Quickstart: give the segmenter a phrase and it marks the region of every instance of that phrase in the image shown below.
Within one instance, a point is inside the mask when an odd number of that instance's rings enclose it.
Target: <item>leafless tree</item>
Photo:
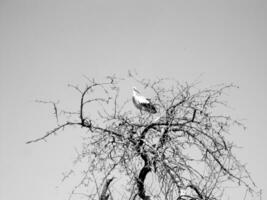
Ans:
[[[107,77],[103,83],[87,78],[87,84],[84,88],[74,85],[68,85],[81,95],[75,111],[66,111],[59,108],[58,103],[41,101],[43,103],[48,103],[52,104],[57,123],[56,127],[41,137],[27,142],[31,143],[45,140],[50,136],[68,127],[75,126],[86,132],[82,145],[82,150],[78,155],[77,161],[85,163],[81,181],[72,192],[70,198],[75,194],[80,194],[86,199],[98,199],[102,200],[115,199],[140,199],[147,200],[151,199],[180,200],[214,200],[223,199],[226,187],[233,184],[244,187],[252,193],[255,185],[244,165],[239,162],[233,153],[234,144],[228,138],[232,126],[237,125],[242,127],[242,124],[234,120],[229,116],[221,113],[226,111],[222,108],[227,105],[222,99],[222,94],[229,89],[236,86],[223,84],[205,89],[198,89],[196,84],[181,84],[177,81],[169,79],[158,79],[153,81],[139,78],[129,73],[129,77],[148,90],[153,91],[154,97],[151,101],[156,105],[158,113],[154,115],[147,113],[140,113],[132,106],[130,97],[123,101],[120,95],[120,87],[125,81],[114,76]],[[70,175],[71,171],[66,177]]]

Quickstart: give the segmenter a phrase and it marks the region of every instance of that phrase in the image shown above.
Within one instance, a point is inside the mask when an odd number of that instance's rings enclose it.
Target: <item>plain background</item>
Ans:
[[[61,100],[69,109],[75,107],[78,96],[67,87],[68,83],[84,83],[83,75],[99,78],[112,74],[126,77],[128,69],[135,70],[141,75],[148,78],[163,77],[172,77],[182,82],[200,80],[205,86],[220,83],[234,83],[241,88],[231,92],[227,98],[232,108],[233,116],[243,120],[247,127],[245,131],[239,129],[235,131],[233,138],[237,145],[244,147],[237,150],[237,155],[243,163],[247,163],[247,167],[259,188],[263,190],[263,200],[267,189],[266,176],[267,163],[266,159],[267,89],[267,4],[265,0],[207,0],[195,1],[191,0],[171,1],[135,1],[49,0],[45,1],[33,0],[0,0],[0,136],[0,199],[6,200],[21,199],[29,200],[66,199],[73,185],[61,183],[62,173],[72,167],[75,156],[75,149],[80,143],[79,129],[73,129],[49,138],[48,143],[42,142],[26,146],[25,141],[39,137],[56,125],[50,107],[34,103],[34,99]],[[232,192],[230,199],[239,199],[241,193]],[[132,84],[128,84],[129,94],[125,94],[125,99],[130,97]]]

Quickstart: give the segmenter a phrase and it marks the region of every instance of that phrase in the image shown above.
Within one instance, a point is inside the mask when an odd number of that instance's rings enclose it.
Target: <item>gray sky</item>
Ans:
[[[267,164],[266,158],[267,142],[266,129],[267,119],[266,115],[267,107],[267,2],[263,0],[224,0],[218,1],[210,0],[192,1],[194,0],[171,1],[100,1],[83,0],[79,1],[53,0],[42,1],[26,0],[0,0],[0,7],[0,126],[0,199],[11,200],[15,199],[40,200],[54,199],[65,200],[72,186],[60,183],[61,173],[69,169],[75,156],[74,148],[79,146],[79,135],[75,133],[79,130],[71,130],[50,138],[48,143],[41,142],[33,145],[25,145],[25,141],[40,136],[53,127],[54,121],[50,107],[33,103],[35,99],[67,100],[66,105],[73,106],[77,97],[74,92],[68,89],[67,83],[83,83],[82,76],[99,77],[115,73],[121,76],[127,75],[127,69],[136,69],[140,75],[151,78],[158,77],[170,77],[189,82],[198,79],[206,86],[219,83],[232,82],[240,86],[240,89],[230,93],[228,99],[233,109],[233,115],[244,120],[247,127],[246,132],[239,130],[234,133],[234,138],[237,144],[244,147],[238,151],[238,156],[247,166],[257,185],[267,192],[266,174]]]

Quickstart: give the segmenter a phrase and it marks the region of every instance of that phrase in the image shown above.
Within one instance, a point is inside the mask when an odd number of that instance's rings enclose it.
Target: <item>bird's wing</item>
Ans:
[[[144,107],[142,108],[148,112],[153,113],[157,113],[156,107],[151,103],[148,103],[144,104],[140,104]]]
[[[148,99],[142,96],[137,96],[136,99],[138,102],[138,103],[143,104],[149,104],[150,102]]]

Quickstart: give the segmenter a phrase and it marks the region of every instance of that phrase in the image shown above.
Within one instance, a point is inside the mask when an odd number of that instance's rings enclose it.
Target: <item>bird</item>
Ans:
[[[135,88],[137,87],[133,87],[133,98],[132,96],[133,103],[137,109],[139,109],[142,114],[142,110],[143,110],[149,113],[153,114],[157,113],[156,107],[154,106],[150,100],[150,99],[147,98],[141,95],[140,92]]]

